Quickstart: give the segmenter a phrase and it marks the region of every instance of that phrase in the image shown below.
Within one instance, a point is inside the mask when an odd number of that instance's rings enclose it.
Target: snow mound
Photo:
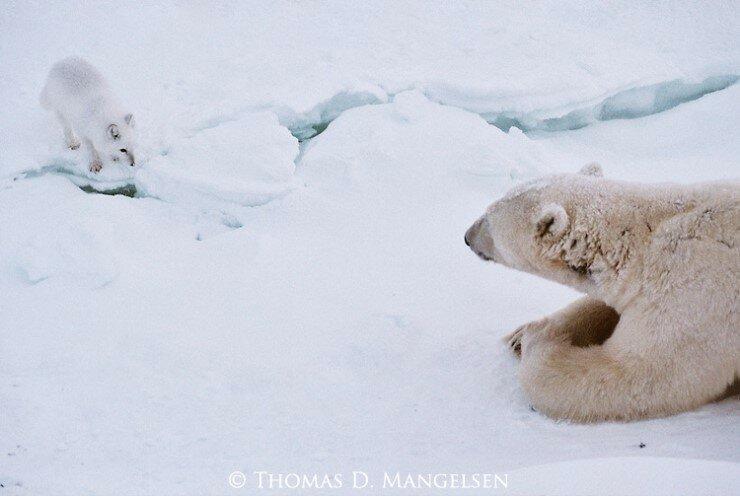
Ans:
[[[298,153],[298,142],[287,129],[279,125],[277,117],[268,111],[246,115],[237,120],[223,123],[197,132],[191,136],[176,139],[164,153],[154,157],[137,172],[135,182],[138,193],[171,202],[234,203],[249,206],[261,205],[285,193],[292,187],[295,167],[294,160]]]
[[[418,91],[407,91],[396,95],[391,103],[355,108],[345,112],[328,126],[327,130],[308,144],[300,161],[301,175],[309,185],[317,183],[330,184],[338,181],[345,187],[365,187],[364,184],[386,182],[385,188],[396,192],[395,186],[410,191],[414,189],[408,185],[442,179],[466,182],[470,184],[510,184],[509,180],[530,177],[544,161],[538,144],[517,130],[507,134],[488,124],[480,116],[466,111],[432,102]]]

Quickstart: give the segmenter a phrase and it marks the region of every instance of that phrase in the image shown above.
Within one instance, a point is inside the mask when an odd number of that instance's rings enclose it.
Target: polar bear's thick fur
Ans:
[[[100,172],[104,161],[118,161],[123,160],[131,166],[135,165],[134,153],[135,139],[133,115],[121,109],[112,94],[106,81],[96,68],[83,59],[76,57],[70,57],[57,62],[51,69],[40,98],[41,103],[44,108],[54,113],[63,129],[67,146],[75,151],[80,147],[82,139],[90,155],[90,171]]]
[[[590,165],[580,173],[552,176],[518,187],[493,204],[467,232],[464,240],[479,257],[567,285],[587,295],[554,314],[522,326],[508,337],[511,347],[521,352],[520,381],[533,406],[551,417],[576,421],[627,420],[670,415],[697,407],[722,395],[740,374],[740,318],[738,310],[740,271],[740,182],[720,182],[686,186],[662,184],[647,185],[607,180],[601,176],[600,168]]]

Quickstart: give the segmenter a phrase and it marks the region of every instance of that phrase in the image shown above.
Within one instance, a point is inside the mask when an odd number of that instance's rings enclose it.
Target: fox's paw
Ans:
[[[69,149],[73,150],[77,150],[80,148],[81,144],[81,142],[79,140],[75,139],[67,142],[67,145]]]
[[[101,169],[102,171],[102,162],[98,160],[95,160],[90,163],[89,170],[92,172],[96,173],[100,172]]]

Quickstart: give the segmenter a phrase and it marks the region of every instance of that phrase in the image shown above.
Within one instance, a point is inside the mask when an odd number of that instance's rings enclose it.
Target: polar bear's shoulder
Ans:
[[[681,212],[663,222],[655,234],[655,241],[669,253],[678,253],[682,256],[688,256],[689,251],[693,256],[704,257],[713,252],[725,259],[729,256],[733,260],[740,256],[740,188],[737,183],[713,183],[708,185],[702,185],[697,188],[695,197],[687,201],[676,200],[676,208]],[[689,244],[694,248],[688,250]],[[681,246],[687,249],[682,251]]]

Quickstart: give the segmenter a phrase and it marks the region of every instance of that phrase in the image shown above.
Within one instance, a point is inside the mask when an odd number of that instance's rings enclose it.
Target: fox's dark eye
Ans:
[[[125,149],[120,149],[119,151],[123,153],[127,153],[127,150]]]

